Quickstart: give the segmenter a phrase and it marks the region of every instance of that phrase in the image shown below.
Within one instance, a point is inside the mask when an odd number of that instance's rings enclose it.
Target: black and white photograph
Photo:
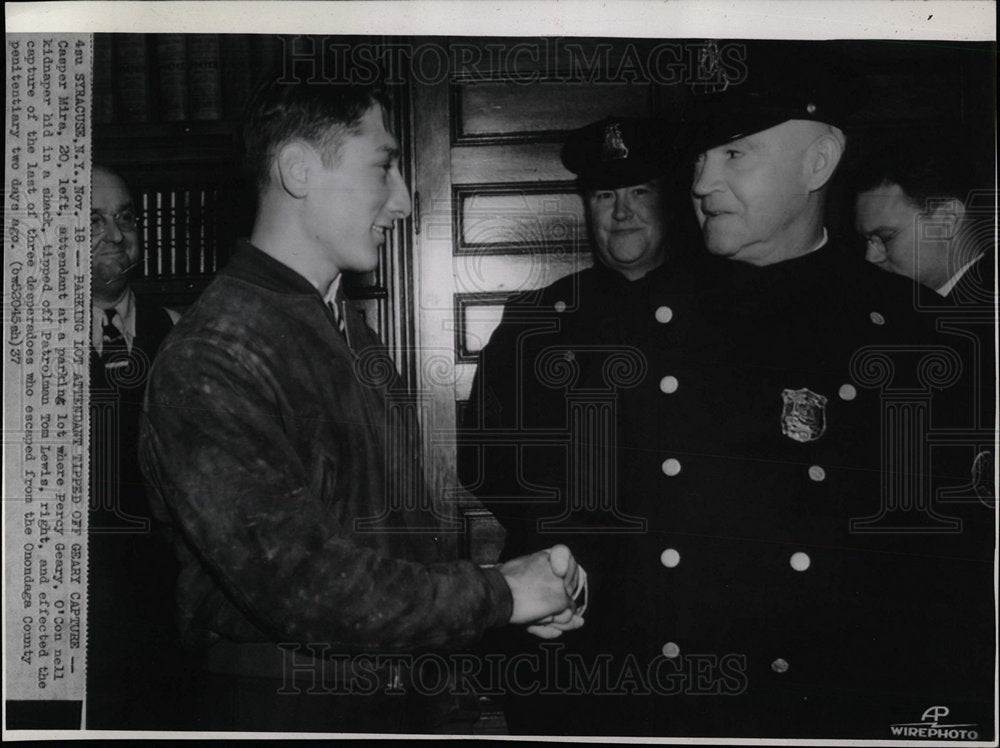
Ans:
[[[887,3],[824,3],[828,29],[798,3],[780,32],[733,24],[622,21],[634,9],[656,20],[652,3],[537,3],[538,15],[482,34],[482,17],[505,4],[397,2],[290,3],[352,20],[285,23],[280,3],[217,4],[261,9],[257,27],[165,22],[7,33],[4,299],[4,739],[331,735],[634,740],[717,743],[997,744],[996,34],[930,26],[941,35],[894,33],[883,19],[849,34],[836,16]],[[963,5],[981,13],[984,3],[901,3],[906,20]],[[391,19],[412,5],[440,15],[440,31]],[[88,3],[105,9],[175,3]]]

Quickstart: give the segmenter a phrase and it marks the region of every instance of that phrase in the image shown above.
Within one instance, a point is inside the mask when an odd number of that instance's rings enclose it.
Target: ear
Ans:
[[[941,201],[937,201],[929,214],[936,226],[940,226],[942,230],[941,239],[953,239],[957,233],[966,209],[963,201],[957,198],[949,198]]]
[[[805,178],[808,191],[813,192],[818,190],[827,184],[832,177],[844,152],[844,145],[842,139],[837,137],[835,133],[829,132],[821,135],[810,145],[805,154]]]
[[[304,197],[308,189],[310,172],[310,162],[314,152],[307,145],[299,141],[290,141],[281,146],[274,161],[273,167],[276,171],[277,182],[286,193],[297,199]]]

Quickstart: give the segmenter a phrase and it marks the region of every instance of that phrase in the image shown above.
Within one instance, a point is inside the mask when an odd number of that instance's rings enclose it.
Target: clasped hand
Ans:
[[[510,623],[526,625],[529,632],[544,639],[552,639],[560,636],[563,632],[581,627],[584,623],[583,614],[585,605],[579,607],[576,600],[586,588],[586,571],[578,565],[569,548],[563,545],[557,545],[550,548],[506,562],[499,567],[511,590],[514,603]]]

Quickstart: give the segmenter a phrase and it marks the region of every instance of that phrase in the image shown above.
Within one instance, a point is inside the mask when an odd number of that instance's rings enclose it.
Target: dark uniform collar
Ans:
[[[650,271],[641,278],[633,280],[626,277],[619,271],[609,267],[596,258],[592,269],[592,273],[596,279],[605,284],[616,287],[625,287],[643,284],[649,276],[662,268],[669,261],[666,261],[657,268]]]
[[[662,286],[665,282],[682,277],[694,272],[697,264],[695,260],[686,256],[672,256],[668,255],[659,266],[651,270],[640,278],[632,280],[625,277],[622,273],[607,266],[596,259],[592,269],[595,278],[608,285],[619,288],[624,291],[638,292],[643,289]]]
[[[725,277],[717,288],[723,298],[715,300],[734,314],[760,317],[778,313],[783,314],[800,304],[811,304],[810,298],[828,288],[841,286],[835,281],[845,273],[845,266],[853,261],[843,247],[837,248],[828,243],[822,247],[802,256],[764,266],[757,266],[737,261],[729,261]]]
[[[842,263],[845,258],[843,252],[832,249],[828,241],[822,247],[806,254],[776,263],[762,266],[736,261],[731,262],[732,267],[731,276],[735,284],[740,285],[760,284],[786,286],[790,289],[795,286],[794,280],[810,277],[823,273]]]

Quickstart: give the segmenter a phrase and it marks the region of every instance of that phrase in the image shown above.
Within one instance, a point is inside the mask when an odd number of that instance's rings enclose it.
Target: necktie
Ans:
[[[113,368],[127,364],[128,351],[125,339],[122,333],[113,321],[117,313],[114,308],[104,310],[105,320],[102,325],[103,335],[101,359],[106,368]]]

